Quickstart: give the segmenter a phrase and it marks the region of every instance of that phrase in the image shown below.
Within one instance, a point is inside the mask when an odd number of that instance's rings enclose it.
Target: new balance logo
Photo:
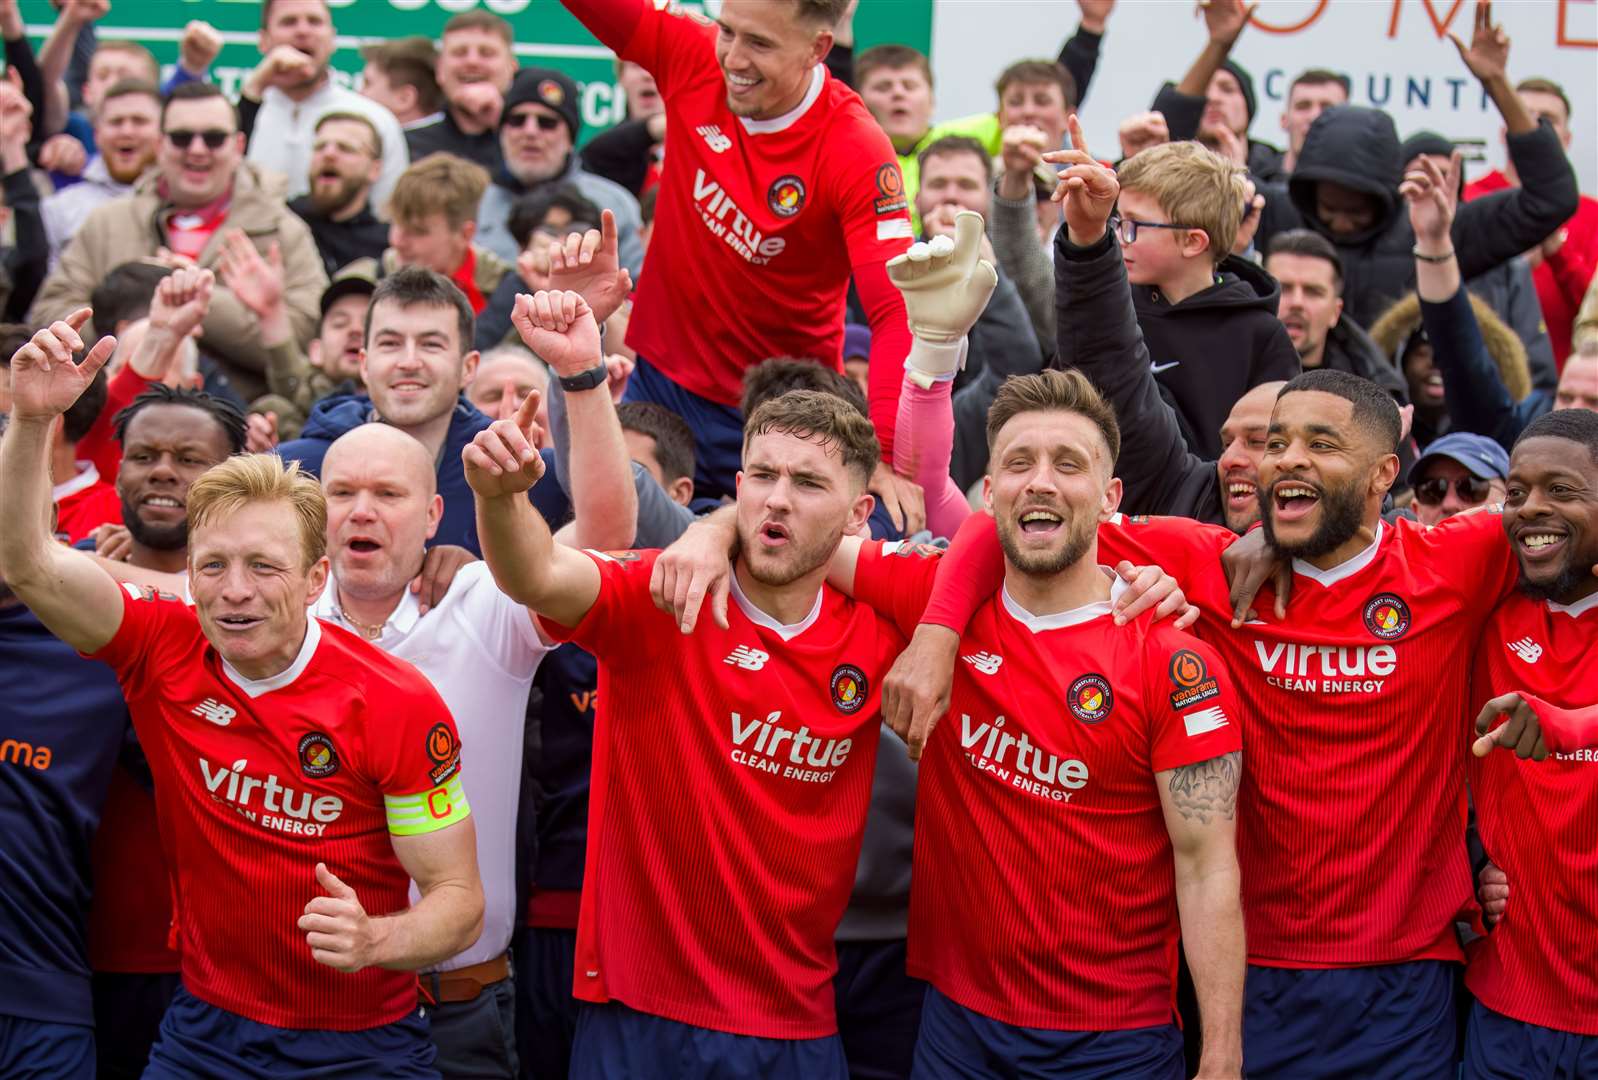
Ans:
[[[729,656],[725,658],[724,663],[737,666],[747,671],[760,671],[770,658],[768,653],[742,645],[738,645]]]
[[[709,149],[716,154],[721,154],[731,148],[732,140],[722,132],[717,125],[704,125],[696,128],[696,132],[703,137]]]
[[[199,716],[219,726],[227,726],[237,713],[235,709],[212,698],[208,698],[190,711],[194,715]]]
[[[1229,721],[1220,705],[1184,714],[1183,718],[1187,735],[1191,737],[1217,730],[1228,725]]]
[[[983,674],[991,676],[997,673],[1003,661],[1003,657],[987,652],[979,652],[974,654],[963,656],[962,659],[972,665],[975,669]]]
[[[1511,642],[1506,642],[1506,646],[1523,661],[1528,664],[1535,664],[1540,658],[1543,653],[1543,647],[1528,636],[1517,641]]]

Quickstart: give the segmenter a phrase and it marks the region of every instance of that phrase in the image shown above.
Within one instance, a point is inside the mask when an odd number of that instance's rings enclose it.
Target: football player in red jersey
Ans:
[[[1574,409],[1547,413],[1525,429],[1513,450],[1502,521],[1520,565],[1520,589],[1496,608],[1483,633],[1476,657],[1472,704],[1482,703],[1469,778],[1482,843],[1488,857],[1507,877],[1513,897],[1491,932],[1469,946],[1466,984],[1475,996],[1466,1040],[1464,1076],[1474,1078],[1598,1075],[1598,938],[1591,923],[1598,903],[1598,691],[1591,660],[1598,635],[1598,414]]]
[[[892,145],[853,90],[830,76],[822,63],[847,0],[723,0],[716,23],[652,0],[563,0],[565,6],[622,59],[639,64],[653,74],[666,106],[672,149],[665,159],[647,268],[642,275],[627,338],[640,359],[628,389],[630,399],[656,401],[687,419],[696,431],[700,494],[731,494],[744,440],[739,407],[742,371],[775,355],[813,358],[841,372],[844,299],[851,277],[872,328],[870,414],[889,462],[902,362],[910,343],[904,307],[883,266],[909,246],[912,235],[904,186]],[[898,481],[884,471],[872,488],[890,494]]]
[[[415,971],[470,946],[480,932],[483,907],[473,827],[461,788],[459,740],[443,702],[419,674],[343,631],[321,627],[305,610],[326,582],[325,509],[319,486],[267,455],[232,457],[196,480],[189,491],[191,608],[174,596],[117,584],[88,556],[50,540],[45,462],[50,424],[80,395],[115,347],[107,336],[75,365],[88,308],[36,333],[12,358],[12,422],[0,448],[0,478],[10,509],[0,527],[0,573],[52,633],[115,668],[154,777],[160,828],[179,903],[183,985],[169,1008],[145,1076],[347,1074],[434,1078],[433,1050],[417,1008]],[[414,878],[423,898],[409,907],[407,889]]]

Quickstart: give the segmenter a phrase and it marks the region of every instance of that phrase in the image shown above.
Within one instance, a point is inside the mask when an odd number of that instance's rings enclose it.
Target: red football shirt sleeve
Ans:
[[[932,591],[919,622],[944,626],[962,635],[975,611],[1001,587],[1004,575],[1004,558],[993,518],[986,513],[974,513],[962,525],[939,563]]]
[[[382,794],[389,832],[399,837],[436,832],[469,816],[470,809],[461,779],[463,749],[454,720],[436,689],[420,673],[408,672],[404,682],[374,682],[366,694],[365,771]]]
[[[1110,567],[1125,559],[1137,566],[1155,565],[1176,580],[1190,602],[1208,615],[1230,620],[1229,589],[1220,556],[1237,538],[1230,530],[1180,517],[1128,517],[1118,514],[1113,520],[1101,524],[1098,531],[1099,562]]]
[[[921,619],[944,552],[934,546],[901,542],[870,542],[862,545],[856,562],[854,585],[854,597],[895,623],[903,634],[910,636]]]
[[[1519,575],[1519,566],[1504,530],[1501,511],[1477,510],[1455,515],[1430,528],[1405,520],[1398,521],[1391,526],[1412,533],[1404,539],[1416,544],[1427,565],[1462,596],[1469,605],[1488,611],[1515,590]]]
[[[96,653],[84,655],[105,663],[115,671],[127,697],[137,696],[149,689],[150,683],[161,677],[160,646],[162,642],[175,640],[166,630],[178,619],[193,621],[195,617],[191,609],[177,596],[157,590],[153,587],[122,583],[121,592],[123,607],[122,619],[114,638]]]
[[[599,593],[584,618],[575,626],[567,627],[541,616],[539,624],[553,641],[569,641],[613,664],[630,655],[629,648],[637,645],[649,635],[652,625],[662,625],[677,633],[670,617],[655,607],[649,592],[649,582],[659,551],[632,551],[602,552],[583,550],[597,565],[601,576]]]
[[[1521,692],[1522,698],[1535,712],[1543,730],[1544,740],[1552,751],[1559,753],[1572,753],[1583,749],[1598,748],[1598,705],[1577,709],[1565,709],[1557,707],[1535,696]]]
[[[1242,749],[1241,714],[1230,676],[1214,649],[1193,636],[1171,628],[1168,623],[1154,623],[1145,644],[1143,670],[1149,705],[1151,767],[1157,772],[1183,767]]]
[[[566,7],[601,41],[622,59],[637,63],[654,75],[662,95],[670,96],[689,73],[713,63],[714,26],[701,17],[646,0],[562,0]]]

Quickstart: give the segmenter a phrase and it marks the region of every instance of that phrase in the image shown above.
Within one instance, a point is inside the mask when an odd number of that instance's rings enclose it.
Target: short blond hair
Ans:
[[[1145,150],[1119,164],[1118,177],[1122,191],[1134,191],[1153,198],[1174,224],[1200,229],[1208,235],[1210,256],[1217,263],[1231,251],[1244,215],[1245,192],[1244,169],[1194,141],[1167,143]]]
[[[475,163],[445,152],[437,152],[412,163],[397,179],[388,203],[390,220],[414,226],[436,213],[442,213],[451,228],[458,229],[468,221],[476,221],[479,204],[490,182],[488,172]]]
[[[187,517],[191,535],[205,524],[232,514],[249,504],[274,501],[287,503],[294,512],[298,523],[305,568],[309,568],[324,556],[326,549],[327,509],[322,487],[309,473],[301,470],[297,462],[285,463],[274,453],[235,455],[208,470],[191,485],[187,499]]]

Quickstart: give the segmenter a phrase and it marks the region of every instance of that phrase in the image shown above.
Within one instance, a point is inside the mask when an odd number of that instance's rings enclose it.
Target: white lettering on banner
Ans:
[[[202,756],[198,762],[206,789],[218,800],[229,804],[243,816],[267,829],[300,835],[319,836],[325,834],[327,825],[339,819],[344,804],[338,796],[316,796],[310,791],[301,792],[281,784],[276,774],[269,774],[265,780],[246,774],[247,760],[242,758],[227,766],[214,766]],[[254,797],[258,789],[261,795],[258,802]]]
[[[852,738],[831,738],[824,740],[811,734],[807,725],[794,730],[780,726],[781,712],[775,709],[763,719],[754,715],[746,723],[739,712],[731,713],[731,734],[734,747],[728,756],[736,763],[755,770],[807,783],[829,783],[847,759],[852,748]],[[783,743],[789,744],[783,753]]]
[[[1024,731],[1016,737],[1003,730],[1008,721],[1002,715],[989,722],[975,724],[969,715],[961,713],[961,734],[962,748],[968,764],[1019,790],[1054,802],[1069,802],[1075,792],[1086,785],[1089,775],[1087,764],[1078,759],[1062,759],[1033,743]]]
[[[765,237],[720,186],[719,182],[708,176],[703,169],[697,169],[692,194],[696,206],[700,210],[703,222],[712,234],[722,239],[751,265],[763,266],[785,250],[786,239]]]
[[[1391,114],[1400,137],[1428,128],[1462,143],[1468,159],[1479,148],[1487,160],[1467,163],[1467,180],[1506,162],[1500,133],[1502,120],[1447,38],[1451,32],[1469,41],[1474,4],[1469,0],[1269,0],[1257,9],[1230,56],[1252,74],[1259,99],[1250,136],[1282,148],[1288,140],[1281,123],[1292,78],[1306,69],[1330,67],[1350,77],[1353,104],[1381,107]],[[1074,5],[1041,5],[1029,0],[986,0],[982,3],[937,3],[931,57],[939,107],[933,120],[948,120],[994,107],[991,75],[1015,57],[1015,27],[1025,26],[1029,41],[1058,43],[1073,35],[1078,15]],[[1135,41],[1135,66],[1142,78],[1120,77],[1102,66],[1085,98],[1081,116],[1089,145],[1100,158],[1118,154],[1117,126],[1124,118],[1149,109],[1161,79],[1177,79],[1206,43],[1203,21],[1190,17],[1191,4],[1146,1],[1116,5],[1106,50]],[[1584,104],[1598,101],[1598,4],[1590,0],[1541,0],[1493,5],[1493,15],[1512,40],[1511,77],[1534,73],[1560,83],[1582,117]],[[1598,190],[1598,125],[1573,122],[1570,158],[1584,192]]]

